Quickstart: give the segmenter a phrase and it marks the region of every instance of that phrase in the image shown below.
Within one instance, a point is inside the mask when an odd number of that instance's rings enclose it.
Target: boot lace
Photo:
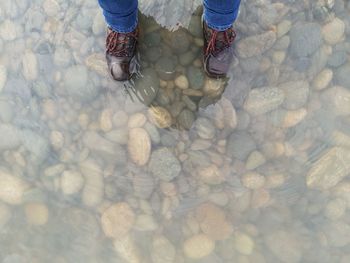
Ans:
[[[212,33],[210,35],[210,39],[207,46],[205,53],[207,55],[212,54],[216,54],[220,52],[226,48],[230,47],[231,45],[234,41],[236,37],[236,35],[235,31],[231,28],[228,29],[224,31],[219,31],[211,29]]]
[[[132,53],[134,46],[138,39],[138,35],[139,33],[138,28],[132,32],[128,33],[121,33],[111,30],[111,31],[108,35],[106,41],[106,52],[114,56],[119,57],[130,56]]]

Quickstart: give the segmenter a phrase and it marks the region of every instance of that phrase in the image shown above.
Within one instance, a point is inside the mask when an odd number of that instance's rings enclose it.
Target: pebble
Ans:
[[[157,106],[155,107],[150,107],[148,111],[149,118],[153,124],[154,123],[158,128],[168,128],[171,126],[172,122],[172,117],[168,110],[163,107]]]
[[[23,196],[28,187],[28,184],[20,178],[5,171],[4,169],[0,168],[0,200],[8,204],[13,205],[18,205],[22,203],[23,201]]]
[[[285,98],[285,94],[282,90],[275,87],[263,87],[261,88],[257,88],[250,91],[247,100],[245,101],[244,108],[247,112],[253,115],[259,115],[264,114],[273,110],[277,108],[284,102]]]
[[[2,91],[5,86],[7,79],[7,70],[5,66],[1,65],[0,66],[0,95]]]
[[[262,34],[250,36],[239,41],[236,46],[239,57],[244,58],[248,58],[261,55],[272,47],[276,41],[276,33],[273,31],[268,31]]]
[[[158,225],[156,221],[152,215],[145,214],[141,214],[139,215],[138,215],[135,221],[134,229],[138,230],[139,231],[153,231],[157,229],[158,227]]]
[[[277,27],[277,38],[280,38],[287,34],[291,28],[292,24],[292,22],[288,20],[284,20],[278,24]]]
[[[140,252],[139,252],[133,239],[128,235],[126,236],[118,237],[114,239],[113,244],[113,246],[118,255],[122,258],[124,262],[131,263],[141,263],[142,261],[140,256]]]
[[[131,115],[128,120],[128,128],[131,129],[136,128],[140,128],[144,126],[147,121],[147,119],[145,115],[141,113],[136,113],[132,115]]]
[[[320,156],[317,161],[312,164],[312,166],[307,174],[306,181],[308,187],[316,189],[326,190],[338,184],[350,171],[350,152],[348,149],[337,147],[333,147]]]
[[[175,262],[176,251],[175,246],[164,236],[160,236],[158,235],[153,238],[152,245],[152,251],[151,255],[152,261],[154,263],[171,263]]]
[[[179,161],[176,157],[172,152],[172,151],[165,147],[162,147],[152,152],[151,159],[149,163],[149,168],[153,175],[165,181],[170,181],[177,177],[180,174],[181,170],[181,166]]]
[[[213,164],[206,167],[202,167],[199,169],[198,174],[201,180],[205,183],[211,185],[216,185],[221,184],[225,180],[224,176],[222,172],[216,165]]]
[[[220,79],[206,78],[203,89],[204,94],[210,97],[214,98],[218,98],[224,91],[226,85],[225,81],[224,81]]]
[[[331,45],[334,45],[342,41],[344,37],[345,29],[345,23],[340,19],[339,18],[335,18],[330,22],[324,25],[322,29],[322,31],[323,37],[326,42]]]
[[[0,151],[8,150],[17,148],[21,143],[20,135],[19,132],[16,127],[13,126],[9,124],[0,124],[0,138],[6,138],[6,140],[2,139],[1,141],[0,139]]]
[[[100,123],[100,127],[102,131],[107,132],[112,130],[113,126],[112,117],[113,113],[111,109],[105,109],[101,112],[99,121]]]
[[[84,175],[85,183],[82,193],[82,200],[85,205],[91,207],[95,207],[99,205],[103,201],[104,193],[104,183],[102,170],[96,162],[88,158],[87,160],[79,164],[80,168],[80,172]]]
[[[215,247],[215,243],[209,238],[206,235],[202,234],[198,234],[193,236],[186,240],[185,241],[183,247],[184,253],[188,258],[193,259],[201,259],[211,254],[213,251]]]
[[[60,10],[60,7],[56,0],[47,0],[43,3],[43,7],[46,14],[50,17],[56,16]]]
[[[304,108],[302,108],[297,110],[291,111],[287,111],[284,117],[282,125],[283,128],[290,128],[295,126],[303,120],[307,115],[307,110]]]
[[[240,132],[235,132],[231,134],[229,138],[227,143],[226,150],[227,155],[231,157],[232,159],[236,158],[243,161],[248,157],[250,153],[256,149],[256,144],[252,137],[249,134],[242,131],[238,131]]]
[[[183,109],[185,110],[182,110],[178,117],[178,122],[180,125],[182,127],[187,130],[191,129],[192,126],[195,120],[195,116],[193,112],[187,109]]]
[[[215,134],[216,134],[215,127],[209,119],[203,117],[196,119],[195,127],[198,135],[203,139],[210,139],[214,138]]]
[[[8,207],[7,205],[0,203],[0,230],[2,230],[4,226],[8,223],[11,218],[11,211]]]
[[[16,39],[17,37],[17,31],[15,23],[10,20],[6,19],[0,25],[0,37],[5,41],[12,41]]]
[[[237,232],[236,234],[235,232],[234,239],[235,249],[240,253],[247,256],[251,255],[254,249],[255,244],[253,240],[250,236],[246,234],[241,232]]]
[[[41,226],[47,224],[49,216],[49,211],[46,205],[41,203],[27,203],[25,206],[25,211],[27,222],[32,225]]]
[[[324,69],[316,76],[312,83],[313,88],[316,90],[322,90],[328,87],[333,78],[333,71],[330,69]]]
[[[309,83],[305,81],[290,81],[292,82],[288,82],[281,84],[279,88],[284,92],[285,96],[285,98],[283,104],[284,108],[288,109],[289,110],[296,110],[304,106],[306,103],[308,99],[309,95]]]
[[[328,202],[325,208],[324,212],[325,216],[331,220],[337,220],[341,218],[344,215],[347,208],[347,204],[346,203],[343,199],[337,198],[338,199],[331,200]]]
[[[321,98],[322,100],[335,115],[340,116],[346,116],[350,114],[350,90],[346,88],[339,86],[335,86],[333,87],[328,89],[322,94]]]
[[[109,207],[102,213],[101,220],[101,225],[104,233],[107,237],[114,238],[121,238],[126,236],[129,232],[133,226],[135,222],[135,216],[134,212],[128,203],[123,202],[119,202],[114,204]]]
[[[62,174],[60,182],[62,193],[65,195],[70,195],[77,194],[83,188],[84,182],[84,178],[80,172],[73,170],[67,170],[62,173]]]
[[[242,183],[246,188],[251,189],[258,189],[263,187],[265,183],[265,177],[255,172],[250,172],[245,174],[244,174],[241,179]]]
[[[350,88],[350,63],[348,63],[340,67],[336,70],[335,77],[336,84],[340,85],[340,86],[348,88],[349,86]]]
[[[174,80],[176,86],[181,89],[185,89],[189,88],[189,83],[187,77],[185,75],[182,75],[178,76],[175,80],[175,82]]]
[[[187,75],[189,83],[191,89],[197,90],[202,88],[204,84],[205,79],[204,77],[203,70],[193,66],[189,66],[187,70]],[[188,91],[187,89],[186,91]]]
[[[313,53],[320,48],[323,42],[322,39],[321,26],[317,23],[299,23],[292,26],[290,33],[291,42],[290,46],[292,54],[297,57],[306,57],[313,54]]]
[[[262,165],[266,162],[266,159],[263,154],[258,151],[252,151],[247,159],[246,164],[246,169],[251,170],[253,170]]]
[[[147,174],[137,173],[133,178],[133,183],[134,195],[140,198],[145,199],[149,199],[152,194],[154,190],[155,186],[154,178],[151,175]]]
[[[139,166],[143,166],[143,165],[147,164],[148,161],[150,157],[151,149],[151,141],[150,137],[147,132],[147,131],[141,128],[134,128],[129,131],[128,151],[129,155],[129,156],[133,162]]]
[[[23,76],[29,81],[35,80],[38,76],[38,63],[37,59],[35,55],[32,51],[26,51],[23,56],[22,61],[23,72]]]

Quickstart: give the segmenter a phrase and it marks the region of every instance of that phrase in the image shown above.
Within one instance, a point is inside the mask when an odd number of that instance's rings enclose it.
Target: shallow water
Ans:
[[[202,42],[200,1],[140,1],[140,19],[141,33],[140,46],[141,70],[130,83],[116,83],[109,78],[104,59],[105,24],[96,1],[38,0],[32,1],[17,0],[0,2],[0,262],[130,262],[134,263],[229,262],[340,262],[350,262],[350,19],[350,3],[345,0],[324,1],[286,0],[276,1],[262,0],[244,1],[235,28],[238,34],[235,46],[235,59],[226,80],[212,80],[205,77],[201,63]]]

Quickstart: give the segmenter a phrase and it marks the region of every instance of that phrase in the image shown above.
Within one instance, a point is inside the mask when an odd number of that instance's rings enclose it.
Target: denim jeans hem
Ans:
[[[204,20],[208,27],[214,30],[219,31],[224,31],[232,27],[233,23],[226,25],[220,26],[216,26],[208,22],[206,18],[204,16]]]
[[[136,20],[134,24],[130,27],[127,28],[123,27],[119,26],[121,25],[114,25],[108,24],[109,27],[114,31],[121,33],[129,33],[135,30],[138,24],[138,18],[136,18]]]

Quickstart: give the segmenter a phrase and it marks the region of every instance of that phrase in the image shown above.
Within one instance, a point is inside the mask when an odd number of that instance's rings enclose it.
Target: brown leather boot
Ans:
[[[221,78],[225,77],[229,69],[231,63],[233,59],[233,43],[235,39],[236,34],[232,27],[224,31],[217,31],[208,27],[206,23],[203,20],[203,32],[204,42],[203,59],[204,69],[206,73],[209,77],[216,78]]]
[[[106,41],[106,58],[110,74],[115,80],[120,81],[124,81],[130,79],[133,73],[137,70],[138,62],[136,54],[136,50],[139,32],[138,27],[133,31],[129,33],[120,33],[108,28],[107,36]]]

